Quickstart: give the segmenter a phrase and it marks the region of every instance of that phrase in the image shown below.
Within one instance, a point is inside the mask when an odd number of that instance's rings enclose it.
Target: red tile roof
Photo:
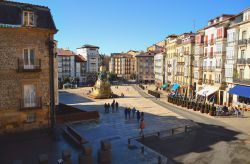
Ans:
[[[67,50],[69,49],[58,48],[57,51],[57,55],[60,56],[72,56],[76,55],[73,51]]]

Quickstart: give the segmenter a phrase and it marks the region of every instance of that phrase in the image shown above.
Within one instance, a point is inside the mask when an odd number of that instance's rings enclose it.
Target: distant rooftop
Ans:
[[[99,49],[99,47],[94,45],[86,44],[84,45],[79,48],[76,49],[85,48],[95,48]]]
[[[71,51],[68,49],[62,48],[58,48],[57,51],[57,55],[60,56],[72,56],[77,55],[72,51]]]

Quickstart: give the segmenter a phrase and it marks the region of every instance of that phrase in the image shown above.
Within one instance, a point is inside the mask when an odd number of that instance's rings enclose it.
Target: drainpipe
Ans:
[[[49,59],[49,75],[50,91],[50,122],[51,130],[53,131],[55,127],[55,121],[56,123],[55,118],[56,120],[55,115],[55,98],[54,91],[55,93],[54,82],[54,42],[55,41],[51,40],[51,36],[49,33],[48,39],[48,43]]]

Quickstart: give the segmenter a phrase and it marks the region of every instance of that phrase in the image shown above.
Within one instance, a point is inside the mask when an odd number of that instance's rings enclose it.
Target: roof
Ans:
[[[35,15],[36,19],[36,26],[31,28],[39,28],[48,29],[57,30],[52,16],[49,8],[44,6],[35,5],[26,3],[22,3],[9,1],[0,1],[0,24],[5,25],[17,27],[23,27],[22,24],[22,12],[25,11],[33,11]]]
[[[153,51],[151,51],[153,52],[149,51],[151,52],[144,52],[137,55],[134,57],[153,57],[158,53]]]
[[[85,58],[83,56],[79,55],[75,55],[76,62],[87,62]]]
[[[204,30],[209,28],[220,24],[232,19],[236,17],[238,15],[234,15],[224,14],[220,16],[210,20],[209,21],[216,19],[223,16],[227,16],[228,17],[223,20],[216,23],[214,23],[203,28]]]
[[[60,56],[72,56],[77,55],[72,51],[71,51],[68,49],[58,48],[57,51],[57,55]]]
[[[111,56],[111,58],[132,58],[133,56],[133,55],[125,53],[112,53]]]
[[[99,49],[99,47],[94,45],[86,44],[84,45],[79,48],[76,49],[87,48],[95,48]]]

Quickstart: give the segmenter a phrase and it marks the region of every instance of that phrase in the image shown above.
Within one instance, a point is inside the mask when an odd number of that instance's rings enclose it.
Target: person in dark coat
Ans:
[[[128,116],[130,120],[130,118],[131,110],[129,106],[128,111]]]
[[[109,102],[107,105],[107,112],[109,112],[110,106]]]
[[[128,109],[126,108],[124,109],[125,119],[127,119]]]
[[[106,113],[107,111],[107,104],[105,102],[104,107]]]
[[[137,120],[139,124],[140,118],[140,114],[139,110],[137,110],[136,114],[137,116]]]
[[[115,105],[114,100],[111,105],[112,109],[112,112],[114,112],[114,109]]]
[[[136,110],[135,107],[132,109],[132,117],[134,118]]]
[[[116,111],[118,111],[118,109],[119,105],[117,101],[116,102],[115,107],[116,105]]]
[[[144,119],[144,112],[141,112],[141,119]]]

